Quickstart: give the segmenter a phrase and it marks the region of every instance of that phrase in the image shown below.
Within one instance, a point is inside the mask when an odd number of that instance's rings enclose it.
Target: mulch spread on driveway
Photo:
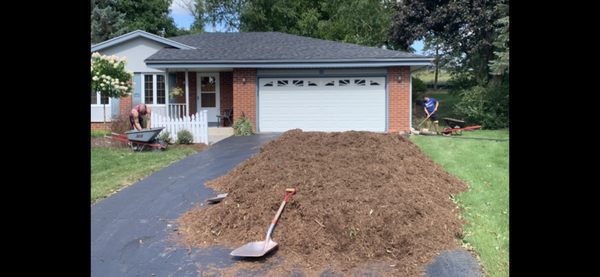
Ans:
[[[273,240],[279,244],[277,251],[265,259],[254,262],[237,261],[235,266],[221,273],[227,275],[244,270],[251,272],[269,266],[269,271],[262,274],[278,276],[298,270],[310,277],[326,270],[347,274],[367,271],[389,276],[418,276],[424,274],[424,268],[440,251],[458,248],[464,221],[459,218],[460,210],[452,200],[451,196],[467,190],[467,185],[445,171],[424,154],[416,145],[400,135],[353,131],[328,133],[291,130],[265,145],[257,155],[245,161],[228,174],[206,183],[207,187],[229,194],[220,204],[198,206],[184,214],[179,220],[178,238],[184,245],[202,248],[218,245],[236,248],[249,242],[263,240],[270,222],[280,205],[286,188],[298,189],[286,207],[273,234]]]

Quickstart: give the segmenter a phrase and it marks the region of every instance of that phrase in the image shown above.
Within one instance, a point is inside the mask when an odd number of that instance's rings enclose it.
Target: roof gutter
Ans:
[[[240,62],[230,63],[226,62],[214,63],[210,63],[204,62],[200,63],[186,62],[165,62],[145,61],[148,67],[160,69],[165,68],[183,68],[190,69],[213,68],[221,68],[225,67],[230,68],[321,68],[325,67],[332,68],[368,67],[410,66],[430,66],[432,59],[426,59],[395,61],[374,61],[352,62],[345,62],[341,61],[335,62],[258,62],[248,63]]]

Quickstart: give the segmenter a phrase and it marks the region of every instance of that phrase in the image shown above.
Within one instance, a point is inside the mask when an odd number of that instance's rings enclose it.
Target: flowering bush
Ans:
[[[182,89],[178,87],[174,87],[170,92],[171,96],[179,96],[183,94],[183,90]]]
[[[91,74],[92,78],[91,85],[92,91],[99,91],[104,96],[115,98],[123,97],[129,95],[133,89],[133,83],[132,81],[133,73],[125,70],[126,59],[113,56],[109,56],[101,55],[97,52],[92,54],[91,67]]]

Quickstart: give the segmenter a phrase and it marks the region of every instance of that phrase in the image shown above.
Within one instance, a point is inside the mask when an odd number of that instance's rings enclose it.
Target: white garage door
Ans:
[[[349,77],[347,78],[259,78],[258,113],[258,125],[260,132],[281,132],[295,128],[299,128],[305,131],[340,131],[355,130],[381,132],[386,131],[386,104],[385,77]]]

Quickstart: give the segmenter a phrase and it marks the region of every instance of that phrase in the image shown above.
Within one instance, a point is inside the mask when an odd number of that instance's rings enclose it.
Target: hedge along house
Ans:
[[[206,33],[166,38],[138,30],[92,46],[91,51],[103,54],[128,57],[127,69],[134,72],[134,91],[131,96],[120,99],[103,99],[92,93],[91,115],[93,128],[102,122],[102,102],[107,102],[110,115],[128,114],[130,109],[138,103],[147,103],[154,111],[173,116],[189,115],[207,109],[209,125],[216,125],[219,115],[229,109],[233,110],[234,121],[243,114],[252,120],[256,132],[280,132],[296,128],[308,131],[335,131],[358,130],[381,132],[409,131],[411,126],[411,76],[414,71],[431,65],[432,58],[405,52],[316,39],[274,32],[222,33]],[[168,92],[175,86],[182,88],[184,93],[178,96],[170,96]]]

